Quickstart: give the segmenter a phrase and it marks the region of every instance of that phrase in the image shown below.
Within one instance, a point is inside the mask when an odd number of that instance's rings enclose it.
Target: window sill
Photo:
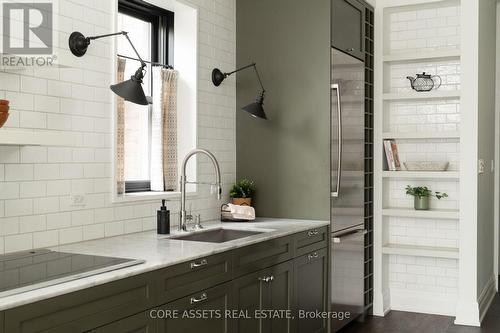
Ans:
[[[169,200],[180,200],[181,196],[181,192],[163,192],[149,191],[147,192],[140,192],[128,193],[121,195],[116,195],[112,197],[112,202],[117,204],[121,203],[134,202],[146,201],[166,199]],[[189,198],[195,197],[197,194],[197,192],[187,192],[186,195]]]

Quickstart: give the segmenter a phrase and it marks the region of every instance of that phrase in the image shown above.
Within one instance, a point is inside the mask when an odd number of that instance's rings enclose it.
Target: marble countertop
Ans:
[[[55,285],[0,298],[0,311],[83,289],[184,262],[264,241],[303,231],[309,229],[329,225],[329,221],[298,220],[290,219],[259,218],[253,222],[239,223],[204,222],[205,230],[221,228],[248,230],[266,231],[255,235],[222,243],[195,242],[170,239],[181,234],[177,231],[172,231],[171,235],[157,235],[155,231],[143,232],[53,247],[51,250],[65,252],[136,259],[143,259],[144,263]]]

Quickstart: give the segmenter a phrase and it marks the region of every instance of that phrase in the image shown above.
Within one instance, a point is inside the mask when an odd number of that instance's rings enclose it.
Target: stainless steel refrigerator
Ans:
[[[366,232],[364,226],[364,62],[333,48],[331,52],[332,74],[331,94],[332,98],[331,111],[331,258],[331,299],[332,311],[336,312],[339,317],[332,320],[332,333],[337,331],[363,313],[364,303],[364,236]]]

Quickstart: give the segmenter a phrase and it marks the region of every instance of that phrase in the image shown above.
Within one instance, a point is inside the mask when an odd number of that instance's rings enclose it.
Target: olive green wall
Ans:
[[[250,117],[247,113],[238,109],[236,119],[237,137],[237,178],[246,177],[255,180],[258,190],[255,200],[257,216],[315,219],[329,219],[329,184],[330,72],[330,0],[237,0],[236,16],[237,32],[237,67],[256,62],[267,92],[264,107],[268,117],[267,121]],[[237,108],[254,101],[259,90],[254,71],[247,70],[237,74]]]

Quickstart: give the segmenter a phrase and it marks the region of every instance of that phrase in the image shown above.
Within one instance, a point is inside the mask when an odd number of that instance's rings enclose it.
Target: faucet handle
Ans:
[[[198,214],[194,216],[195,226],[194,224],[194,229],[196,230],[203,229],[203,226],[201,224],[201,214]]]

